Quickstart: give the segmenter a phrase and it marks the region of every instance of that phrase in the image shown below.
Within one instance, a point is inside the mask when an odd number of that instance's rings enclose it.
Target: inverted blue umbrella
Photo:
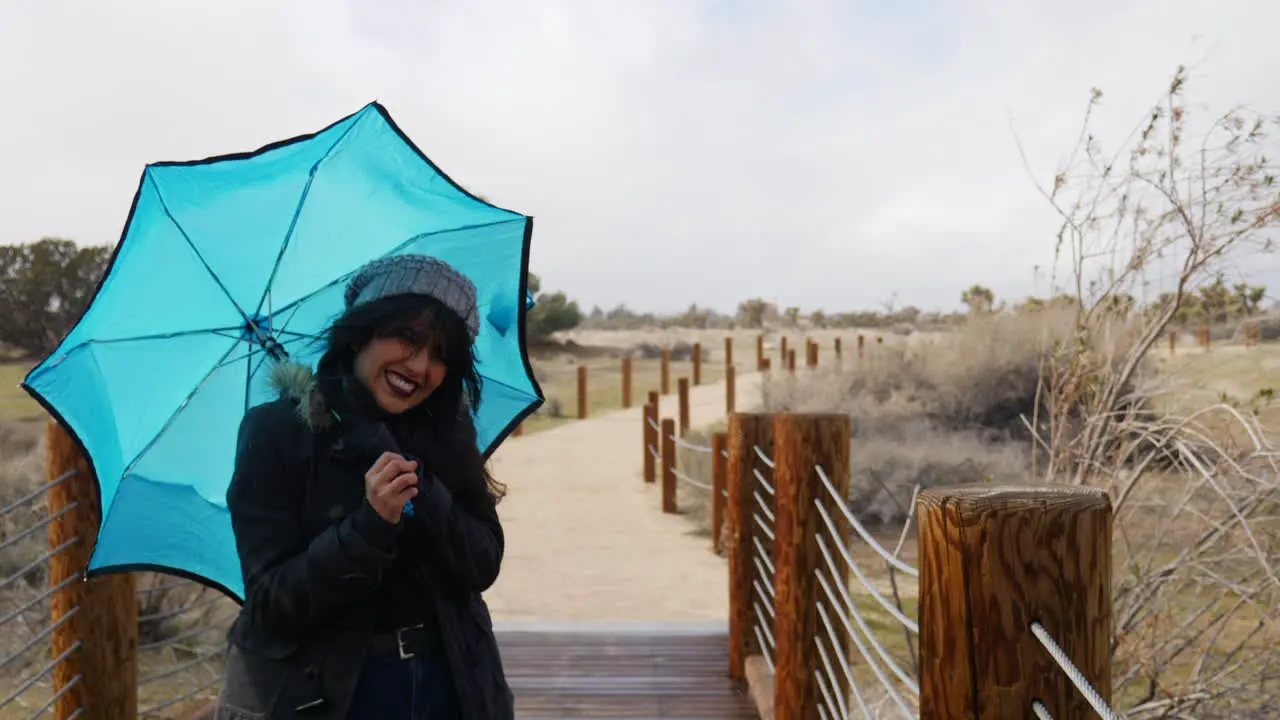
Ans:
[[[392,254],[419,253],[437,256],[468,276],[477,288],[481,322],[475,348],[484,391],[474,412],[480,448],[486,456],[544,400],[529,364],[524,341],[525,314],[533,301],[526,284],[533,218],[485,203],[453,182],[408,139],[381,105],[374,103],[316,133],[268,145],[256,151],[189,162],[156,163],[145,167],[121,240],[88,309],[62,342],[28,374],[22,386],[73,434],[92,463],[99,482],[103,519],[88,573],[153,569],[190,577],[243,600],[242,578],[225,497],[232,473],[238,426],[247,409],[276,397],[267,380],[273,363],[284,357],[314,366],[324,348],[316,340],[343,309],[344,282],[367,261]]]

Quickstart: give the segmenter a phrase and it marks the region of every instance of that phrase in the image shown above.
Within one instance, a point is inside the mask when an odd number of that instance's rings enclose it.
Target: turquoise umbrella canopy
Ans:
[[[92,463],[99,484],[103,520],[88,573],[149,569],[187,576],[243,600],[242,578],[225,497],[233,466],[238,426],[247,409],[275,398],[268,384],[273,349],[313,367],[323,349],[316,340],[343,309],[344,282],[367,261],[390,255],[419,252],[441,258],[469,277],[477,287],[481,322],[475,348],[484,391],[474,412],[480,448],[487,455],[544,400],[524,348],[525,315],[533,303],[526,287],[533,218],[489,204],[452,181],[411,142],[380,104],[373,103],[318,132],[281,141],[250,152],[191,161],[154,163],[144,169],[120,243],[88,309],[59,345],[28,374],[22,386],[72,433]]]

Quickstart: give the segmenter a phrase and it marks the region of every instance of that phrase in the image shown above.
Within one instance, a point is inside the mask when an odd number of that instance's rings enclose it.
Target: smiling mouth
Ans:
[[[411,397],[422,387],[421,384],[412,380],[406,376],[396,372],[388,370],[384,373],[386,383],[394,394],[402,398],[407,398]]]

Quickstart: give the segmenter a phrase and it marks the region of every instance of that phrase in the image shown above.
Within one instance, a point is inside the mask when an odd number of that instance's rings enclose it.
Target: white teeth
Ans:
[[[387,372],[386,376],[388,383],[394,389],[405,394],[412,394],[419,386],[415,383],[394,372]]]

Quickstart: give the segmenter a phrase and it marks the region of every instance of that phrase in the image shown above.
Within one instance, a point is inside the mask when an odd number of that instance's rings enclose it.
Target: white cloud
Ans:
[[[1010,127],[1015,126],[1041,180],[1070,147],[1091,85],[1108,93],[1100,120],[1113,144],[1139,117],[1179,62],[1197,61],[1191,97],[1217,110],[1241,101],[1280,111],[1280,84],[1272,78],[1280,51],[1268,33],[1280,17],[1280,6],[1266,0],[1038,3],[1011,0],[769,3],[758,0],[544,0],[534,3],[469,0],[194,4],[139,0],[112,4],[17,0],[0,9],[0,188],[0,242],[15,242],[55,233],[87,242],[111,242],[117,236],[143,163],[238,151],[322,126],[375,98],[381,100],[418,144],[457,180],[503,205],[535,215],[534,269],[584,302],[672,310],[694,301],[726,308],[755,293],[807,307],[868,307],[897,291],[900,302],[950,307],[966,285],[980,281],[1010,295],[1032,291],[1032,266],[1048,262],[1054,223],[1021,164]]]

